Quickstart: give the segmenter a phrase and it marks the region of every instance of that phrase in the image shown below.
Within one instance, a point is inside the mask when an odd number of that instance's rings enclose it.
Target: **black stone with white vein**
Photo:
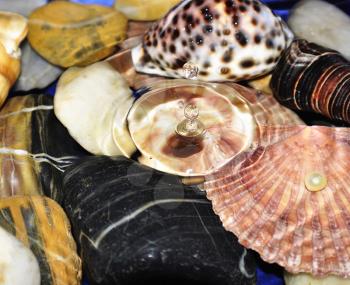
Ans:
[[[0,198],[15,196],[19,196],[46,195],[60,202],[62,198],[61,184],[62,174],[67,167],[80,157],[87,155],[87,152],[80,147],[69,134],[65,127],[58,121],[53,112],[53,98],[43,94],[10,97],[0,111],[0,167],[1,171],[0,188]]]
[[[38,178],[45,195],[61,203],[63,193],[61,189],[61,182],[63,171],[76,160],[80,157],[87,156],[89,153],[82,148],[70,135],[67,130],[55,116],[53,109],[45,112],[34,112],[31,121],[31,137],[32,143],[31,148],[31,152],[36,154],[41,153],[46,154],[48,159],[41,163]],[[36,105],[40,106],[45,105],[53,106],[53,98],[46,95],[37,95],[34,100]]]
[[[81,256],[91,284],[97,284],[233,284],[237,285],[255,284],[255,262],[254,255],[239,245],[235,236],[225,231],[220,221],[213,211],[211,204],[206,198],[205,194],[196,187],[183,186],[178,177],[150,169],[124,157],[109,158],[102,156],[83,159],[65,173],[63,183],[65,194],[64,206],[72,224],[75,237],[80,247]]]

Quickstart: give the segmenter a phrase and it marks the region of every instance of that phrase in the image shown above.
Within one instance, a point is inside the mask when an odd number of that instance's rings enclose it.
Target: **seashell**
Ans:
[[[250,79],[267,73],[273,69],[282,52],[290,42],[291,33],[279,17],[274,16],[271,10],[259,1],[240,1],[236,0],[228,1],[221,0],[215,1],[208,0],[200,1],[185,0],[173,9],[157,24],[152,27],[144,36],[143,43],[132,50],[132,59],[137,71],[145,73],[177,78],[186,77],[185,73],[182,69],[186,63],[191,63],[199,69],[197,79],[207,81],[236,81]]]
[[[137,38],[135,39],[129,39],[124,41],[123,45],[130,45],[116,54],[106,60],[119,72],[128,83],[130,87],[136,90],[141,90],[145,88],[148,84],[152,84],[154,82],[161,81],[165,78],[157,76],[154,76],[147,74],[140,73],[136,71],[132,61],[131,54],[131,48],[136,46],[141,41]]]
[[[54,102],[55,113],[57,117],[68,129],[72,137],[82,146],[91,153],[109,155],[124,155],[129,157],[136,149],[127,129],[126,118],[134,100],[130,89],[121,75],[106,62],[100,62],[84,68],[71,68],[62,75],[59,81],[56,92]]]
[[[20,57],[21,53],[19,47],[20,43],[25,37],[27,33],[27,20],[23,16],[13,13],[0,11],[0,28],[1,26],[0,35],[0,106],[2,105],[6,98],[8,94],[9,90],[16,80],[20,72]]]
[[[209,174],[224,165],[234,157],[247,150],[258,137],[257,125],[270,123],[275,124],[292,124],[296,122],[301,122],[296,115],[286,112],[284,108],[279,106],[272,96],[266,99],[258,98],[256,91],[234,85],[212,84],[182,80],[176,80],[168,81],[164,80],[147,85],[148,91],[131,108],[128,118],[128,124],[131,137],[142,156],[138,159],[141,163],[162,171],[182,176],[199,176]],[[183,134],[182,130],[176,132],[185,118],[187,106],[196,105],[199,113],[193,122],[198,124],[199,133]]]
[[[62,191],[60,186],[63,171],[79,158],[88,154],[69,135],[67,131],[54,115],[53,108],[53,97],[42,94],[34,94],[9,98],[4,106],[0,109],[0,134],[1,138],[0,149],[0,167],[1,171],[0,188],[0,198],[18,195],[46,195],[58,201],[62,200]]]
[[[0,24],[2,28],[0,32],[0,42],[5,49],[8,55],[13,58],[18,59],[21,55],[19,47],[20,44],[27,34],[27,20],[21,15],[9,12],[5,12],[1,11],[0,14]]]
[[[20,14],[24,16],[27,16],[35,9],[46,4],[48,0],[25,0],[27,1],[19,0],[1,0],[0,3],[0,11],[6,11]]]
[[[271,88],[275,96],[280,103],[288,107],[296,110],[311,111],[322,114],[328,118],[350,122],[350,109],[349,107],[350,97],[348,96],[350,88],[350,63],[337,52],[303,40],[295,40],[284,54],[275,69],[271,81]]]
[[[6,231],[0,226],[0,241],[1,245],[0,250],[0,280],[1,284],[8,285],[40,285],[40,272],[38,262],[32,252],[28,249],[18,240]]]
[[[0,225],[15,236],[29,248],[31,248],[40,265],[41,284],[48,284],[57,285],[61,284],[74,285],[81,285],[81,262],[76,252],[76,245],[71,235],[69,222],[65,214],[58,204],[47,198],[39,196],[25,197],[16,197],[6,198],[0,199]]]
[[[349,212],[347,207],[349,171],[350,163],[347,158],[350,152],[350,128],[333,128],[321,126],[310,127],[306,126],[261,126],[262,139],[257,148],[236,160],[232,161],[215,174],[207,177],[204,186],[208,198],[212,201],[214,210],[219,216],[225,228],[235,234],[243,246],[256,250],[264,260],[271,263],[277,263],[292,273],[307,272],[319,277],[331,274],[349,278],[350,242],[348,231]]]
[[[284,277],[284,278],[286,285],[349,285],[350,281],[349,279],[342,278],[335,276],[329,276],[322,278],[318,278],[311,275],[302,273],[303,274],[292,274],[285,272]]]
[[[69,67],[75,65],[88,65],[104,58],[112,54],[116,50],[116,45],[124,40],[126,36],[127,26],[127,19],[119,12],[111,8],[95,5],[84,5],[63,1],[54,1],[36,10],[30,15],[29,22],[29,30],[28,39],[32,47],[44,58],[53,64],[65,67]]]
[[[127,39],[134,38],[132,37],[142,37],[145,32],[155,23],[153,22],[146,22],[132,21],[128,21]],[[140,38],[140,42],[141,42],[141,38]],[[123,46],[124,42],[122,45]]]
[[[178,177],[163,173],[141,165],[132,160],[122,157],[91,156],[84,159],[65,172],[63,188],[65,192],[65,209],[72,223],[75,236],[80,248],[85,270],[89,273],[89,284],[174,284],[174,280],[181,280],[181,284],[218,284],[227,285],[231,284],[250,285],[255,284],[256,272],[255,255],[250,251],[243,248],[237,241],[236,237],[225,231],[218,218],[212,210],[211,204],[197,187],[190,187],[182,185]]]
[[[146,1],[142,0],[119,0],[115,2],[114,7],[128,17],[128,19],[139,21],[150,21],[157,20],[163,17],[170,9],[182,0],[170,0],[166,1],[162,0],[150,0]]]
[[[289,25],[297,36],[325,47],[333,49],[338,51],[350,61],[350,41],[349,43],[350,35],[350,31],[348,27],[350,26],[350,17],[336,6],[326,1],[314,0],[305,0],[299,2],[292,10],[288,22]]]

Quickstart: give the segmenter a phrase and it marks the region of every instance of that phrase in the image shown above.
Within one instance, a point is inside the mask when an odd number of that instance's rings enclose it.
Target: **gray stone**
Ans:
[[[22,52],[21,63],[21,73],[19,79],[18,79],[14,88],[15,91],[28,91],[34,89],[39,89],[47,87],[51,83],[57,79],[64,70],[49,63],[37,54],[31,47],[27,41],[21,47]]]
[[[45,0],[0,0],[0,10],[5,11],[7,11],[21,14],[24,16],[28,16],[32,11],[41,6],[46,4],[48,2]]]

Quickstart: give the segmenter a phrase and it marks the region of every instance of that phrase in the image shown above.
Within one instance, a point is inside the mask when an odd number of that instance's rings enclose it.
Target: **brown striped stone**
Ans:
[[[62,284],[69,285],[81,285],[81,261],[76,250],[76,245],[71,235],[69,222],[65,214],[59,205],[51,199],[39,196],[33,196],[31,197],[13,197],[0,199],[0,225],[9,232],[14,235],[25,245],[32,250],[38,261],[40,266],[41,280],[41,284],[50,285],[58,285]]]

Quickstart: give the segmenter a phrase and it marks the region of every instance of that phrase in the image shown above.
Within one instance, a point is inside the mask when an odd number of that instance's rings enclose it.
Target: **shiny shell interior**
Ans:
[[[180,80],[158,82],[158,87],[154,87],[137,101],[131,110],[128,119],[130,134],[137,147],[143,155],[140,159],[142,163],[163,171],[185,176],[197,176],[210,173],[227,162],[234,156],[245,150],[251,145],[255,131],[255,123],[248,105],[238,92],[228,86],[197,84],[190,81]],[[175,131],[178,124],[184,120],[184,108],[189,104],[195,104],[199,111],[199,121],[203,123],[206,132],[198,138],[188,139],[178,135]]]

